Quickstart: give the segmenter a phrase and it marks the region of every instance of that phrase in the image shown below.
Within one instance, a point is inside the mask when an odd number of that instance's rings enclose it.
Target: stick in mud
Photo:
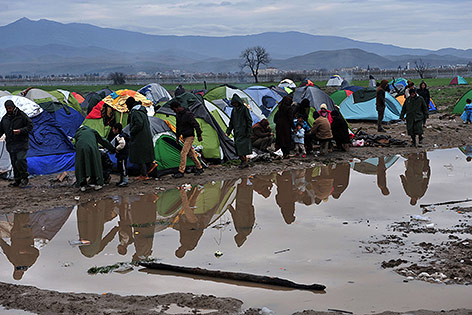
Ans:
[[[285,249],[283,250],[275,251],[274,254],[277,254],[287,252],[291,250],[289,249]]]
[[[452,201],[441,202],[437,203],[427,204],[422,204],[421,203],[420,208],[430,207],[431,206],[436,206],[445,205],[461,203],[470,202],[472,201],[472,199],[469,199],[468,197],[468,199]]]
[[[316,291],[322,291],[326,289],[326,285],[316,284],[309,284],[311,285],[295,283],[289,280],[273,277],[255,275],[243,273],[232,272],[228,272],[204,269],[196,267],[195,268],[170,265],[161,263],[141,262],[138,265],[148,268],[191,274],[217,278],[259,283],[270,285],[274,285],[303,290]]]

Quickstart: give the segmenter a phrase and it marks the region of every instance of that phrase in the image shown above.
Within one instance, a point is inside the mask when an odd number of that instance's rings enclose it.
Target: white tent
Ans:
[[[341,76],[337,75],[333,75],[328,81],[326,85],[326,86],[335,87],[340,87],[343,81],[343,78]]]
[[[278,87],[283,88],[287,87],[293,89],[297,88],[296,87],[296,85],[292,80],[288,79],[285,79],[281,81],[278,85]]]

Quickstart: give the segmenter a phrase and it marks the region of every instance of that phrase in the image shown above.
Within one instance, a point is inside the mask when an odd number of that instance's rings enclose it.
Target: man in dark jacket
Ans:
[[[131,163],[139,164],[140,168],[140,175],[137,179],[143,180],[148,178],[147,176],[150,165],[155,159],[154,149],[151,131],[146,109],[132,97],[130,97],[125,101],[129,111],[128,122],[130,126],[130,142],[129,146],[130,150],[129,159]]]
[[[247,159],[247,155],[252,154],[252,118],[248,108],[244,104],[242,99],[236,94],[234,94],[231,101],[231,104],[233,107],[231,114],[230,122],[226,132],[228,136],[234,129],[234,142],[236,147],[236,151],[241,161],[240,168],[244,168],[248,167]]]
[[[4,105],[7,112],[3,117],[0,123],[0,137],[6,134],[6,148],[10,155],[10,158],[14,173],[14,182],[9,185],[15,187],[26,187],[28,183],[27,161],[26,159],[29,146],[29,134],[33,128],[33,124],[31,120],[24,112],[17,108],[12,100],[7,100]]]
[[[378,131],[381,132],[385,132],[385,131],[382,127],[382,122],[384,115],[386,105],[385,104],[385,94],[388,88],[388,81],[386,80],[382,80],[379,86],[376,91],[376,109],[378,113],[378,119],[377,123]]]
[[[195,152],[192,148],[196,130],[198,141],[202,142],[202,131],[192,112],[186,108],[183,108],[177,100],[173,100],[170,105],[170,107],[176,114],[176,138],[178,142],[181,135],[184,141],[184,143],[181,153],[181,158],[179,168],[179,172],[174,175],[175,178],[180,178],[184,176],[187,160],[187,155],[189,155],[196,167],[195,175],[199,175],[204,172],[202,166],[197,157]]]
[[[419,144],[421,144],[423,140],[423,126],[426,122],[428,115],[428,108],[423,98],[417,94],[416,90],[417,89],[413,88],[409,90],[410,95],[405,101],[400,115],[400,119],[404,119],[406,114],[406,123],[407,131],[410,136],[412,140],[412,146],[417,146],[416,135],[418,135],[419,140]]]

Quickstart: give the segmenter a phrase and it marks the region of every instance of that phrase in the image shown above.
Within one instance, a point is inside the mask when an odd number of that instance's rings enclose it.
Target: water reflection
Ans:
[[[235,207],[234,209],[232,205],[228,207],[232,217],[234,226],[237,233],[234,237],[234,239],[238,247],[241,247],[244,243],[249,235],[251,233],[255,223],[255,210],[253,204],[253,185],[249,178],[243,177],[237,187]]]
[[[21,214],[12,214],[2,215],[0,219],[0,247],[7,258],[13,266],[13,279],[17,280],[21,280],[24,274],[30,267],[34,265],[38,258],[41,250],[57,233],[62,227],[73,209],[60,208],[49,211],[42,211],[32,214],[23,213]]]
[[[405,167],[406,169],[404,174],[400,175],[401,181],[405,192],[410,198],[410,204],[415,205],[420,198],[423,197],[427,190],[431,174],[430,162],[425,151],[419,153],[413,153],[406,156]]]

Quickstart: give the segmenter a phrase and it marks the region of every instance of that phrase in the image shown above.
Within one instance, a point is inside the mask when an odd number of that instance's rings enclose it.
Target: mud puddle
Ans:
[[[310,309],[324,310],[340,309],[359,313],[421,309],[436,310],[472,307],[467,280],[446,282],[424,281],[418,274],[431,272],[410,269],[416,276],[400,271],[407,266],[422,266],[448,259],[435,255],[456,244],[459,251],[471,238],[469,212],[465,211],[472,203],[457,204],[464,210],[451,210],[452,206],[438,206],[425,213],[420,205],[469,198],[472,175],[472,165],[459,148],[343,164],[333,164],[271,174],[255,175],[235,180],[211,182],[201,186],[186,186],[153,194],[124,198],[120,197],[82,204],[72,209],[57,209],[30,214],[11,214],[0,217],[0,243],[3,253],[0,257],[0,281],[68,292],[112,293],[126,295],[149,295],[179,292],[235,297],[243,301],[245,307],[266,307],[281,314]],[[328,286],[324,294],[243,283],[153,271],[130,264],[109,274],[88,275],[86,271],[95,266],[108,266],[121,262],[131,262],[151,257],[168,264],[273,276],[307,284],[318,283]],[[413,222],[417,216],[428,216],[427,222]],[[447,279],[466,279],[467,274],[452,275]],[[446,269],[457,265],[444,264]],[[432,250],[425,254],[425,246]]]

